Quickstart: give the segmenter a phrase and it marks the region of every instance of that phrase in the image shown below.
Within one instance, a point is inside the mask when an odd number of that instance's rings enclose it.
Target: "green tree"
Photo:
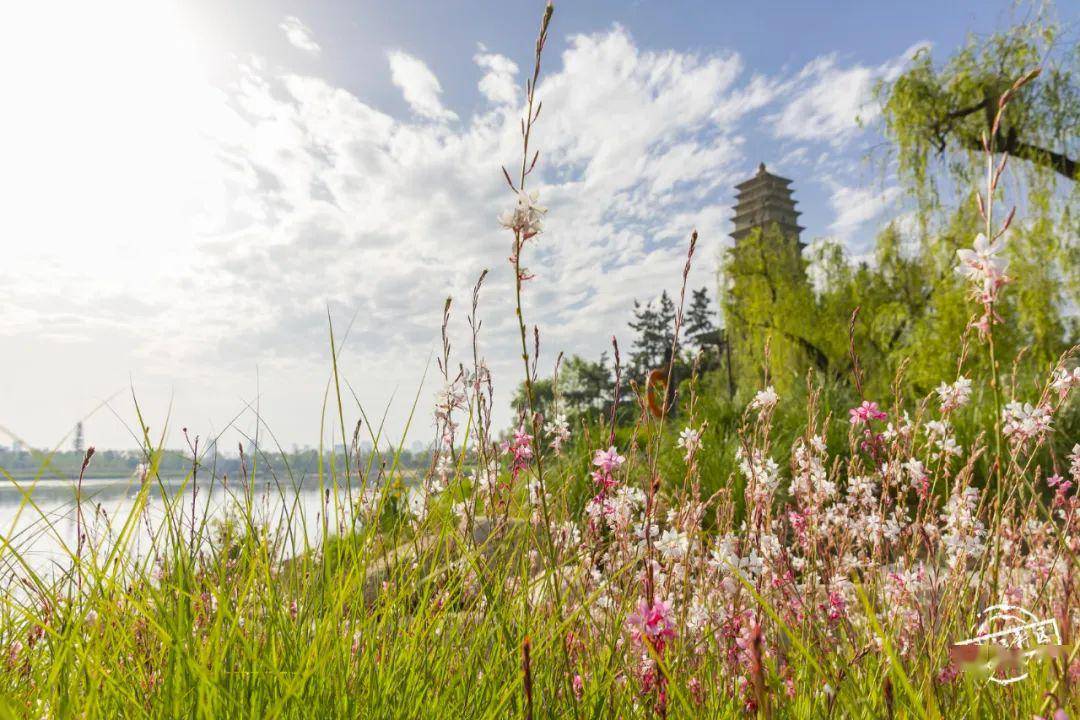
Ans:
[[[944,162],[952,172],[968,176],[982,166],[972,159],[983,152],[983,137],[994,133],[993,122],[1000,96],[1019,78],[1036,67],[1044,68],[1038,82],[1029,84],[1011,101],[992,141],[996,150],[1026,161],[1036,170],[1050,172],[1071,180],[1077,177],[1078,126],[1080,122],[1080,92],[1075,81],[1080,54],[1075,48],[1059,51],[1055,44],[1059,37],[1058,27],[1040,17],[984,39],[974,38],[940,65],[935,65],[929,48],[919,51],[908,69],[894,80],[879,85],[887,133],[894,144],[900,171],[921,185],[932,178],[928,161],[934,157]]]
[[[751,390],[760,387],[765,372],[779,390],[801,382],[807,366],[812,366],[822,371],[835,372],[834,361],[821,346],[818,336],[821,330],[815,316],[816,302],[806,275],[806,263],[801,256],[798,244],[785,235],[774,225],[764,231],[756,230],[728,249],[723,269],[725,284],[723,302],[725,325],[731,348],[733,374],[738,388]]]
[[[674,338],[675,305],[665,289],[659,298],[657,308],[651,300],[644,305],[634,300],[634,318],[628,325],[638,333],[633,342],[630,360],[630,374],[632,379],[641,382],[648,372],[665,364],[669,358]]]
[[[706,286],[692,292],[691,301],[687,310],[685,320],[685,335],[688,341],[699,350],[707,347],[715,347],[719,341],[716,327],[713,321],[714,314]]]
[[[607,354],[605,351],[597,362],[592,362],[576,355],[570,357],[564,363],[559,375],[559,393],[563,410],[569,417],[589,415],[606,412],[612,400],[613,390],[613,380]]]
[[[554,384],[551,378],[545,378],[534,381],[533,386],[534,410],[539,413],[545,418],[549,418],[553,414],[554,392]],[[526,386],[524,382],[518,385],[511,403],[512,408],[518,417],[523,417],[529,410],[528,392]]]

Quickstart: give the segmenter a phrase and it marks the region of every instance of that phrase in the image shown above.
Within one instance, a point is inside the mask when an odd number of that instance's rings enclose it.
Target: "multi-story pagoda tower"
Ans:
[[[736,186],[737,192],[734,220],[735,228],[731,235],[738,242],[756,228],[760,228],[763,232],[775,224],[783,235],[794,240],[801,249],[803,245],[799,238],[802,227],[796,222],[801,213],[795,210],[796,203],[792,197],[791,180],[769,173],[762,162],[755,177]]]

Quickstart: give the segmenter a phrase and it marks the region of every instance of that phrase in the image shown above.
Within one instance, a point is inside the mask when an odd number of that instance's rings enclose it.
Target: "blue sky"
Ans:
[[[189,2],[113,0],[97,5],[58,0],[23,5],[5,28],[0,60],[13,69],[0,187],[11,202],[0,220],[0,233],[12,240],[0,266],[0,332],[0,427],[36,446],[56,443],[84,416],[88,440],[104,447],[131,447],[132,387],[155,428],[187,426],[205,435],[254,429],[254,404],[285,446],[315,444],[328,369],[327,309],[341,329],[355,317],[341,364],[369,413],[389,407],[388,426],[400,429],[435,345],[443,299],[456,297],[455,346],[466,347],[464,304],[481,268],[492,270],[482,298],[484,354],[500,389],[498,422],[508,422],[507,396],[517,381],[507,236],[494,219],[510,202],[498,165],[514,163],[521,90],[542,5],[534,2]],[[557,6],[539,94],[546,104],[535,138],[542,152],[535,185],[550,208],[546,231],[530,251],[526,310],[541,329],[546,367],[559,349],[595,357],[615,333],[627,347],[630,303],[676,288],[688,234],[696,226],[703,240],[691,282],[714,288],[717,260],[726,240],[733,184],[751,175],[760,160],[793,180],[808,240],[835,238],[859,258],[885,220],[898,212],[898,189],[885,160],[871,88],[878,79],[895,77],[918,47],[930,46],[938,58],[956,48],[970,32],[985,33],[1009,23],[1012,3],[679,3],[565,2]],[[429,436],[428,405],[439,385],[426,384],[411,439]]]

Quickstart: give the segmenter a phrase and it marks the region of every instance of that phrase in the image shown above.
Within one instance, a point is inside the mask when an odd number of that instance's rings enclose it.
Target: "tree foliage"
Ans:
[[[1038,83],[1030,84],[1010,102],[992,140],[996,150],[1027,161],[1035,172],[1050,172],[1070,181],[1077,177],[1077,153],[1080,143],[1080,94],[1076,82],[1080,48],[1061,50],[1054,44],[1060,36],[1055,25],[1034,20],[981,40],[972,39],[943,63],[935,66],[930,48],[920,50],[905,73],[877,88],[883,104],[885,128],[895,147],[895,156],[902,174],[922,188],[932,181],[931,159],[940,159],[951,172],[967,177],[977,165],[972,157],[983,152],[983,138],[991,136],[999,98],[1014,80],[1039,65],[1044,69]]]

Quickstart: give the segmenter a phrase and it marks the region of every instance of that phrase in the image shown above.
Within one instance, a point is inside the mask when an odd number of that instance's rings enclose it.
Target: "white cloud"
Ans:
[[[400,51],[392,51],[388,54],[392,82],[401,89],[405,100],[415,112],[423,117],[435,120],[457,120],[457,114],[443,107],[440,97],[442,90],[437,78],[423,61],[407,53]]]
[[[486,52],[486,48],[482,44],[474,58],[474,62],[480,67],[486,70],[478,85],[480,91],[489,101],[495,104],[513,104],[518,101],[519,92],[516,77],[519,70],[517,65],[512,61],[504,56]]]
[[[298,18],[294,16],[286,16],[279,25],[280,29],[284,32],[289,43],[295,47],[311,55],[318,55],[321,51],[321,47],[314,39],[310,29]]]
[[[437,343],[442,302],[448,294],[458,299],[451,331],[464,333],[464,303],[481,268],[492,270],[481,296],[481,346],[499,386],[496,421],[507,422],[508,394],[519,378],[509,236],[494,219],[511,201],[499,166],[520,163],[518,68],[510,60],[482,50],[475,55],[485,107],[456,124],[430,122],[458,117],[442,105],[440,82],[421,60],[400,51],[389,53],[391,76],[417,117],[396,118],[332,82],[256,60],[244,62],[228,85],[204,87],[163,105],[171,117],[187,97],[201,98],[193,135],[212,146],[197,153],[184,146],[174,151],[185,175],[133,165],[131,188],[151,193],[164,173],[170,176],[169,196],[189,203],[186,220],[168,213],[168,231],[148,250],[160,206],[148,201],[122,216],[139,213],[104,260],[93,242],[78,257],[107,267],[124,258],[123,269],[102,279],[55,254],[48,265],[32,254],[32,241],[12,265],[0,266],[0,305],[15,309],[0,316],[0,337],[23,338],[45,323],[57,334],[83,338],[88,367],[99,368],[109,391],[125,385],[133,368],[142,384],[163,388],[162,412],[174,390],[176,424],[195,425],[199,417],[227,421],[255,393],[257,367],[263,414],[279,438],[314,443],[328,367],[327,308],[334,317],[339,347],[349,318],[357,317],[341,359],[343,374],[369,410],[380,407],[400,388],[386,427],[403,428],[411,396]],[[616,333],[627,350],[630,302],[678,285],[691,228],[702,234],[691,286],[714,286],[715,250],[726,241],[731,186],[752,166],[742,154],[753,112],[773,103],[792,81],[745,74],[737,54],[642,50],[622,27],[569,38],[561,57],[549,57],[538,92],[545,106],[532,141],[542,154],[530,182],[550,209],[546,231],[527,249],[527,264],[536,274],[525,294],[527,321],[540,325],[544,368],[560,349],[595,357]],[[88,238],[117,236],[108,218],[88,217],[77,225]],[[849,206],[872,201],[836,191],[843,202],[839,230],[858,223]],[[74,388],[84,374],[54,371],[62,390]],[[422,418],[412,428],[418,438],[430,428]],[[47,288],[33,288],[38,273],[48,276]],[[31,278],[14,287],[8,279]]]
[[[900,189],[894,185],[878,190],[866,187],[854,187],[836,186],[830,197],[830,204],[837,213],[836,218],[830,226],[830,231],[843,241],[848,241],[860,227],[878,217],[888,208],[899,195]]]
[[[776,136],[801,140],[828,140],[837,145],[846,141],[858,130],[860,122],[868,123],[879,117],[880,109],[873,97],[874,86],[880,80],[893,80],[919,49],[926,47],[926,43],[919,43],[909,48],[899,56],[875,67],[858,64],[846,68],[839,66],[835,55],[820,57],[807,64],[793,81],[791,91],[795,96],[781,110],[771,118]]]

